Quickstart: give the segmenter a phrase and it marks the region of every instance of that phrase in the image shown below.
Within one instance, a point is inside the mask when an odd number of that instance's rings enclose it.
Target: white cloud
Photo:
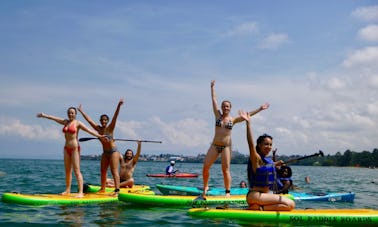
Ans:
[[[331,89],[341,89],[346,87],[345,81],[340,80],[342,79],[336,78],[331,78],[328,82],[328,87]]]
[[[38,125],[28,125],[21,122],[20,120],[12,118],[2,116],[1,118],[0,116],[0,135],[9,136],[18,136],[29,139],[34,139],[45,140],[47,139],[58,140],[63,138],[62,134],[57,127],[52,127],[44,128]]]
[[[153,117],[152,122],[156,125],[152,126],[160,128],[163,135],[171,144],[187,146],[188,147],[203,146],[207,144],[210,144],[211,140],[210,136],[211,134],[206,126],[208,125],[206,121],[199,119],[194,119],[190,118],[184,119],[177,121],[168,122],[164,122],[158,117]]]
[[[347,56],[347,58],[343,61],[342,65],[346,67],[361,66],[367,66],[376,67],[378,60],[378,46],[369,46],[371,47],[366,47],[362,49],[357,50]]]
[[[138,134],[138,130],[143,129],[144,126],[145,128],[145,124],[141,122],[133,121],[128,121],[126,122],[122,121],[118,121],[117,124],[117,130],[119,130],[122,135],[123,136],[127,139],[141,139],[143,138],[138,138],[142,135]]]
[[[362,7],[358,8],[352,12],[352,15],[364,21],[378,21],[378,7],[377,5],[375,6]]]
[[[268,35],[265,39],[263,39],[259,46],[260,48],[265,49],[276,49],[281,46],[281,45],[289,42],[289,39],[287,34],[281,33],[274,33],[276,34],[272,34]]]
[[[367,110],[370,115],[378,115],[378,101],[374,101],[376,102],[369,103],[367,106]]]
[[[377,42],[378,40],[378,25],[369,25],[359,30],[358,35],[362,40],[370,41],[375,42]]]
[[[368,81],[368,86],[372,88],[378,89],[378,75],[376,76],[371,76]]]

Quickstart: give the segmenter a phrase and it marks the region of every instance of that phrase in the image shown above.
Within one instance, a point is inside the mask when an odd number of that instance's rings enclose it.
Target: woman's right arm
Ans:
[[[250,156],[250,160],[252,164],[253,170],[256,171],[257,166],[258,154],[257,152],[254,144],[252,131],[250,123],[250,117],[248,113],[248,112],[243,111],[239,111],[239,113],[240,117],[244,119],[246,122],[246,133],[249,150]]]
[[[217,102],[217,98],[215,92],[215,87],[214,89],[215,84],[215,80],[212,80],[211,83],[211,94],[212,100],[213,112],[217,119],[218,118],[219,118],[221,114],[220,113]]]
[[[65,124],[65,119],[57,117],[50,115],[49,115],[42,113],[38,113],[37,116],[39,118],[45,118],[50,120],[54,120],[56,122],[60,124],[64,124],[63,125]]]
[[[97,129],[97,124],[84,112],[81,103],[78,108],[78,111],[82,114],[85,119],[92,127],[92,128]]]

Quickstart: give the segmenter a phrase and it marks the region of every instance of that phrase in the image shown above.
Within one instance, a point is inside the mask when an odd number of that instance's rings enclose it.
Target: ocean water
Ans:
[[[237,222],[230,220],[197,219],[187,215],[187,208],[173,208],[147,207],[143,208],[120,202],[100,204],[65,206],[29,206],[4,203],[0,202],[0,226],[134,226],[138,225],[149,226],[194,226],[198,225],[207,226],[221,225],[226,226],[240,226]],[[354,191],[356,195],[354,203],[326,202],[297,202],[297,208],[365,208],[378,209],[378,169],[356,168],[292,166],[294,183],[305,191],[328,192],[345,192]],[[61,193],[65,187],[63,160],[22,160],[0,159],[0,194],[7,192],[34,193]],[[149,185],[157,193],[156,184],[169,184],[202,187],[202,177],[187,179],[170,179],[145,177],[149,173],[163,173],[168,163],[158,162],[138,162],[134,175],[137,184]],[[98,185],[100,181],[99,169],[100,165],[99,161],[82,160],[81,168],[85,182]],[[246,165],[232,164],[231,169],[233,184],[236,188],[241,180],[246,180]],[[223,187],[223,178],[220,164],[214,164],[211,171],[210,187]],[[202,164],[198,163],[177,163],[176,167],[182,172],[191,172],[201,174]],[[77,191],[76,181],[73,176],[72,192]],[[307,185],[304,180],[306,176],[310,177],[311,182]],[[251,226],[266,226],[262,225],[251,224]]]

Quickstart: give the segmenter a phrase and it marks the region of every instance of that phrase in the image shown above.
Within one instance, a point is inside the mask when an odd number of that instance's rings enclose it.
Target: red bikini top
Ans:
[[[69,133],[74,134],[77,132],[76,127],[77,126],[73,123],[69,124],[71,123],[66,123],[68,124],[64,126],[62,130],[64,134],[65,133]]]

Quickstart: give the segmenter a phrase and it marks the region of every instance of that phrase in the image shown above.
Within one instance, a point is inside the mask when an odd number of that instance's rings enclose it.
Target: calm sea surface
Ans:
[[[100,204],[71,206],[28,206],[4,203],[0,203],[0,226],[97,226],[156,226],[160,225],[169,226],[193,226],[197,225],[208,226],[222,225],[227,226],[239,226],[236,222],[229,220],[220,221],[193,218],[187,215],[187,209],[153,207],[135,208],[131,205],[121,202]],[[354,168],[292,166],[294,183],[306,191],[329,192],[345,192],[354,191],[356,195],[354,203],[310,202],[297,202],[297,208],[378,208],[378,169]],[[0,159],[0,194],[7,192],[36,193],[61,193],[65,187],[63,160],[22,160]],[[155,192],[159,193],[155,186],[158,183],[202,187],[202,177],[194,179],[171,179],[151,178],[144,176],[148,173],[163,173],[167,163],[157,162],[138,162],[134,175],[137,184],[149,185]],[[98,185],[100,180],[99,169],[99,161],[82,161],[81,168],[85,182]],[[237,187],[239,182],[246,179],[246,165],[235,164],[230,166],[233,179],[233,186]],[[210,187],[223,187],[223,179],[220,164],[214,164],[211,170]],[[182,172],[188,172],[201,173],[202,164],[182,163],[177,163],[176,167]],[[77,187],[75,178],[73,177],[72,191],[76,191]],[[311,180],[310,185],[304,182],[305,176],[309,176]]]

